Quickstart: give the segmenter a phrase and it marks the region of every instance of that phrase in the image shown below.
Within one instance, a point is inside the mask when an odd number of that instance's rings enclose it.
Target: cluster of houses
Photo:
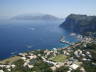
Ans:
[[[83,36],[79,34],[73,33],[72,33],[69,35],[75,37],[82,42],[92,43],[90,42],[94,41],[92,37],[88,36]]]
[[[77,58],[79,58],[84,61],[91,61],[92,57],[91,53],[88,51],[78,49],[78,50],[75,51],[74,54]]]
[[[72,57],[69,59],[67,59],[63,62],[56,62],[48,60],[47,57],[48,56],[50,55],[54,57],[59,54],[63,54],[65,56],[69,56],[71,51],[72,52],[73,52],[72,48],[69,47],[65,49],[61,48],[63,49],[59,49],[53,48],[53,50],[46,50],[44,51],[45,55],[44,58],[42,55],[41,57],[43,61],[49,64],[52,64],[54,66],[50,67],[54,72],[57,68],[63,67],[61,66],[65,66],[69,67],[70,70],[74,69],[76,69],[81,65],[78,65],[76,64],[77,60],[72,58]],[[59,51],[58,52],[58,50],[59,50]],[[61,51],[60,52],[60,50],[61,50]],[[71,72],[72,71],[70,71],[70,72]]]
[[[78,67],[82,72],[86,72],[83,66],[82,68],[81,66],[83,63],[83,61],[91,61],[92,57],[91,53],[89,51],[77,49],[74,51],[72,48],[68,47],[66,48],[59,49],[53,48],[53,52],[52,49],[51,51],[45,50],[44,54],[45,53],[46,53],[45,57],[46,58],[42,57],[43,61],[49,64],[52,64],[54,66],[50,67],[52,70],[57,70],[55,69],[59,68],[63,66],[65,66],[69,67],[69,71],[67,72],[71,72],[72,70],[76,70]],[[48,55],[51,55],[52,57],[52,52],[54,57],[55,56],[61,53],[57,50],[61,50],[65,56],[72,56],[69,54],[73,53],[73,56],[68,59],[67,59],[63,62],[58,62],[50,61],[46,59]],[[90,38],[85,41],[91,42],[90,41],[92,40]],[[77,45],[78,45],[78,44],[77,43]],[[81,61],[80,62],[80,60],[81,60]]]
[[[0,69],[0,72],[4,72],[3,68],[4,69],[5,69],[9,72],[17,66],[13,64],[7,65],[1,64],[0,67],[1,71]]]
[[[78,68],[80,68],[80,69],[82,72],[86,72],[84,68],[80,66],[83,64],[82,63],[82,61],[80,62],[78,59],[82,57],[83,62],[84,61],[90,61],[92,57],[90,52],[88,51],[83,51],[79,49],[78,48],[75,52],[74,50],[74,56],[67,59],[63,62],[57,62],[51,61],[47,59],[47,56],[50,55],[55,57],[57,55],[61,53],[59,52],[58,49],[54,48],[52,49],[54,50],[44,50],[45,57],[44,55],[43,57],[40,53],[40,56],[38,53],[38,56],[33,54],[34,53],[19,53],[19,55],[24,62],[23,67],[33,68],[35,66],[29,63],[32,61],[30,60],[35,59],[39,56],[41,57],[43,61],[49,64],[52,64],[54,66],[50,67],[53,71],[57,69],[58,68],[63,67],[61,66],[65,66],[69,67],[69,68],[68,72],[72,72],[70,71],[75,70]],[[70,56],[71,52],[73,52],[72,48],[68,47],[70,48],[62,49],[64,48],[60,49],[59,50],[61,50],[65,56]],[[7,69],[9,71],[7,72],[11,72],[11,69],[17,67],[14,65],[0,65],[0,68],[4,68],[3,67]],[[5,72],[2,70],[0,70],[0,72]]]
[[[35,66],[30,63],[32,59],[36,59],[38,57],[32,53],[19,53],[19,55],[24,62],[23,67],[33,68]]]
[[[37,58],[38,57],[42,57],[40,58],[44,61],[42,62],[45,62],[52,65],[50,68],[54,71],[58,68],[63,67],[61,66],[65,66],[69,68],[70,69],[66,72],[72,72],[70,71],[75,70],[79,68],[82,72],[86,72],[84,68],[85,67],[80,66],[83,64],[83,61],[91,61],[92,57],[91,53],[88,51],[81,49],[83,50],[79,49],[75,49],[75,51],[71,46],[69,47],[64,48],[60,48],[56,49],[58,48],[54,48],[51,50],[46,50],[48,49],[44,50],[44,55],[38,53],[36,56],[35,54],[31,52],[27,53],[19,53],[18,57],[19,55],[24,62],[23,67],[33,68],[34,66],[31,62],[32,60]],[[62,55],[70,57],[65,60],[63,61],[65,62],[56,62],[49,59],[52,57],[56,57],[58,55],[60,54],[64,54]],[[11,72],[11,69],[16,67],[17,66],[13,64],[11,65],[0,65],[0,70],[1,68],[0,72],[4,72],[3,69],[4,68],[5,68],[9,71],[7,72]],[[93,40],[92,39],[87,37],[83,38],[81,42],[82,42],[85,43],[83,42],[89,43],[91,43],[89,42]],[[75,48],[75,46],[81,45],[79,44],[74,44],[73,48],[74,47]],[[81,34],[80,36],[77,37],[82,38]],[[91,63],[95,65],[96,65],[95,63]]]
[[[90,37],[86,37],[86,36],[82,38],[81,42],[90,43],[92,43],[94,40]]]
[[[24,62],[23,67],[33,68],[34,66],[30,63],[32,59],[36,59],[37,57],[37,56],[31,53],[19,53],[18,57],[19,55]],[[8,65],[4,64],[0,64],[0,72],[4,72],[4,69],[8,71],[9,72],[11,72],[12,69],[16,67],[16,65],[14,64],[6,64]]]

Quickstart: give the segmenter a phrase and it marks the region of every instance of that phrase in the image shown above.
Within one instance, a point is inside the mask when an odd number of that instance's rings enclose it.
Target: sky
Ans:
[[[67,16],[72,13],[77,14],[83,14],[92,15],[96,15],[96,0],[0,0],[0,17],[12,17],[17,15],[26,14],[40,13],[49,14],[59,17],[63,18]]]

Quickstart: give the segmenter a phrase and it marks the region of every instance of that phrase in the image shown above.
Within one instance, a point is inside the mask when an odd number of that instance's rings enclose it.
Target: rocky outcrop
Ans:
[[[91,32],[95,32],[96,30],[96,16],[92,16],[82,15],[72,14],[70,15],[66,18],[66,20],[59,26],[61,27],[72,32],[80,33]]]

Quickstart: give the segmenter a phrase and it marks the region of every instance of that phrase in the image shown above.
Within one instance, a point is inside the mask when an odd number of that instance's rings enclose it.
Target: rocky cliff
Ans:
[[[61,27],[72,32],[80,33],[91,32],[96,32],[96,16],[90,16],[84,15],[70,14],[66,19],[60,26]]]

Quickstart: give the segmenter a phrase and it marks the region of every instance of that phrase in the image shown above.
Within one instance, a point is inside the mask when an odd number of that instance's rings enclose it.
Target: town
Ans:
[[[85,37],[79,36],[79,39],[81,39],[81,41],[74,43],[73,43],[66,42],[68,43],[70,44],[70,46],[62,48],[54,48],[50,50],[46,49],[47,50],[36,50],[24,53],[20,53],[16,56],[19,58],[14,61],[10,62],[11,61],[7,61],[4,63],[3,64],[1,60],[0,63],[0,72],[78,72],[76,71],[81,72],[95,72],[96,70],[96,56],[95,58],[96,50],[96,44],[95,39],[89,37]],[[65,43],[66,41],[61,40]],[[91,47],[94,49],[90,49]],[[89,49],[87,49],[88,47]],[[88,64],[88,68],[87,66]],[[93,44],[95,45],[92,45]]]

